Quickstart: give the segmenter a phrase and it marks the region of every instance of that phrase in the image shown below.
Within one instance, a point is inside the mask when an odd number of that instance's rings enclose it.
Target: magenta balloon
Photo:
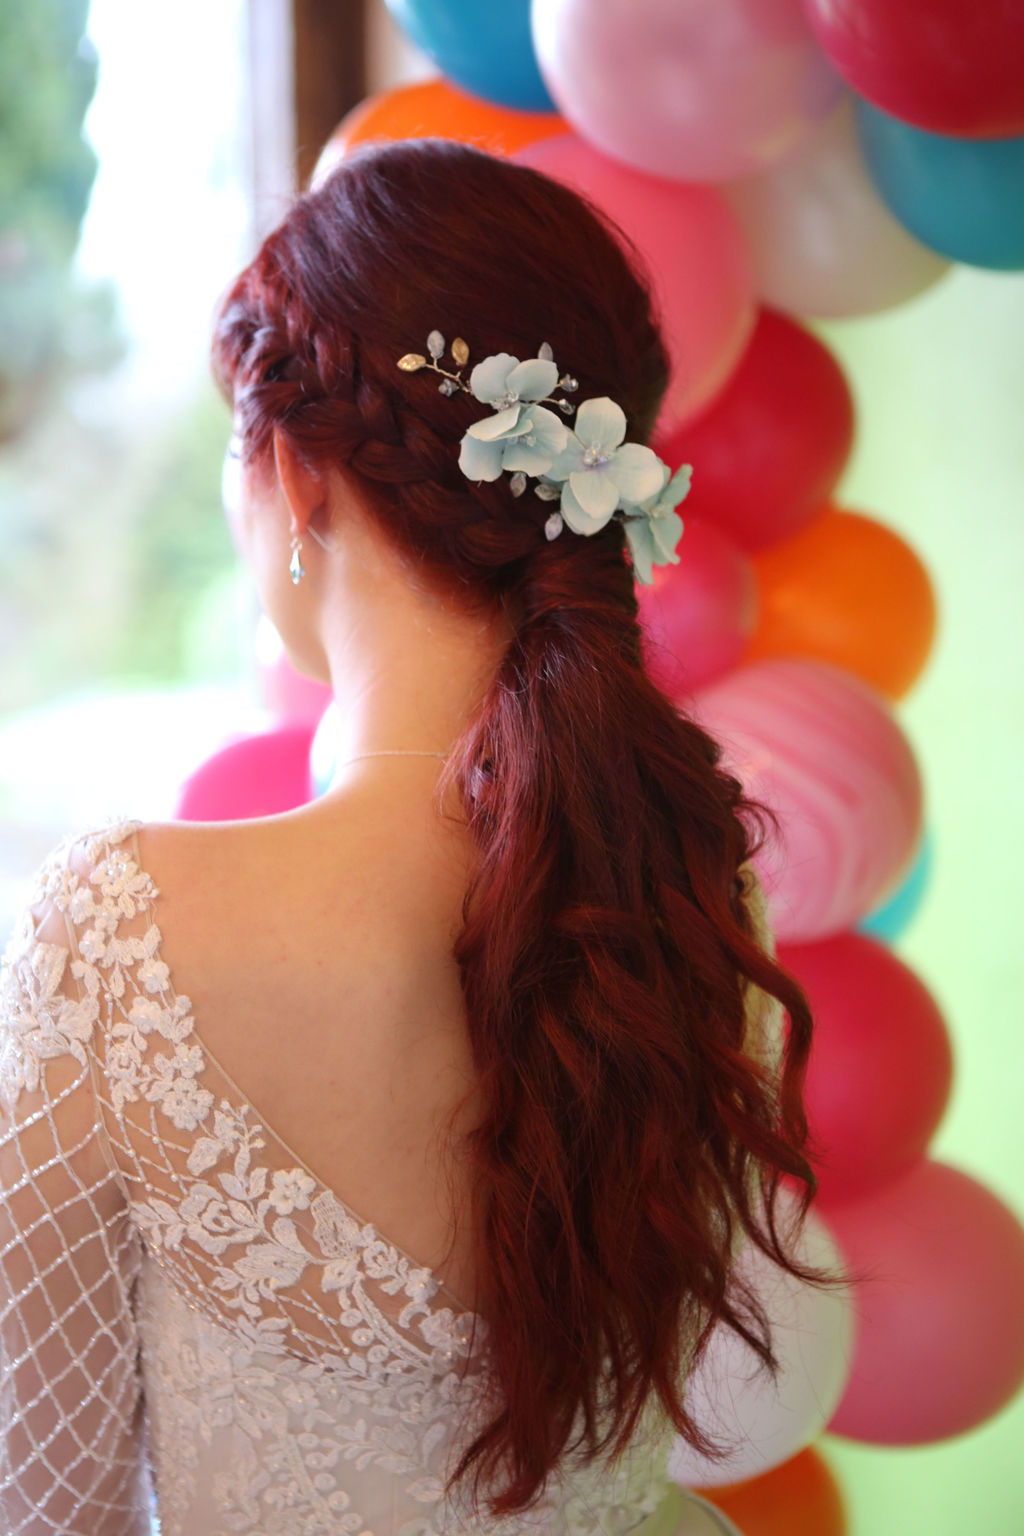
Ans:
[[[800,942],[823,938],[855,925],[895,887],[914,857],[922,822],[922,784],[910,745],[881,694],[844,671],[823,663],[801,659],[775,659],[740,668],[700,691],[693,706],[697,719],[723,744],[726,764],[754,799],[762,800],[780,817],[782,842],[770,838],[755,860],[768,898],[770,918],[778,940]]]
[[[844,933],[814,944],[778,946],[779,962],[796,977],[808,996],[816,1026],[805,1091],[808,1122],[823,1159],[814,1164],[819,1181],[818,1206],[827,1218],[834,1202],[861,1196],[907,1171],[922,1157],[944,1114],[952,1084],[952,1051],[942,1014],[924,982],[883,944],[859,933]]]
[[[844,88],[815,43],[800,0],[573,0],[534,0],[531,17],[535,53],[550,94],[570,124],[594,146],[634,167],[663,177],[713,182],[755,173],[786,155],[835,104]]]
[[[757,587],[752,563],[725,534],[709,524],[687,519],[679,564],[653,568],[654,584],[637,588],[648,670],[659,687],[676,698],[724,673],[735,664],[755,626],[757,613]]]
[[[722,197],[712,188],[665,181],[631,170],[605,156],[574,135],[560,135],[525,146],[514,158],[585,194],[619,225],[636,245],[650,270],[673,368],[662,416],[676,425],[705,407],[725,384],[750,339],[756,319],[752,266],[738,223]]]
[[[957,137],[1012,137],[1024,134],[1024,5],[1014,0],[874,0],[804,0],[808,17],[821,45],[839,71],[856,91],[887,113],[921,129]]]
[[[1024,1229],[1004,1203],[987,1188],[963,1172],[937,1161],[922,1160],[913,1170],[864,1199],[829,1208],[826,1221],[853,1273],[866,1276],[856,1284],[857,1322],[850,1379],[828,1431],[873,1444],[902,1445],[931,1443],[972,1430],[998,1412],[1024,1384]]]
[[[199,821],[237,820],[284,813],[314,798],[309,761],[314,729],[311,725],[287,726],[232,741],[213,754],[183,782],[174,814],[176,819]]]

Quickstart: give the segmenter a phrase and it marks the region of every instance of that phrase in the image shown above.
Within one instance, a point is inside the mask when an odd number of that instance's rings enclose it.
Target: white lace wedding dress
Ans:
[[[62,845],[44,864],[29,908],[7,948],[0,1022],[0,1528],[5,1536],[143,1536],[156,1509],[163,1536],[456,1536],[461,1533],[619,1536],[651,1517],[644,1536],[736,1531],[709,1503],[672,1489],[665,1470],[672,1430],[650,1415],[628,1456],[612,1466],[564,1464],[534,1509],[503,1521],[474,1523],[460,1500],[444,1497],[445,1468],[487,1406],[486,1326],[421,1265],[338,1200],[281,1142],[202,1043],[202,1032],[161,957],[157,890],[138,862],[137,823],[124,822]]]

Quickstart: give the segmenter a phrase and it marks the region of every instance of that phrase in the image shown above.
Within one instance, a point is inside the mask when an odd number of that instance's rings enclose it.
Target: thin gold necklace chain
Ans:
[[[405,749],[383,749],[379,751],[359,754],[348,759],[337,767],[344,767],[349,763],[368,758],[383,756],[395,756],[404,755],[431,757],[429,756],[445,759],[448,754],[444,753]]]

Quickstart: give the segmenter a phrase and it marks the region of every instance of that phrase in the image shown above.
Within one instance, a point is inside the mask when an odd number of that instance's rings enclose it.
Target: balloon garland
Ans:
[[[953,1062],[945,1020],[924,983],[887,948],[906,928],[925,892],[934,849],[924,823],[920,770],[892,708],[920,676],[935,637],[936,602],[925,562],[883,522],[834,500],[855,433],[852,395],[837,360],[804,321],[873,314],[919,295],[958,262],[1003,270],[1024,269],[1024,6],[945,0],[581,0],[386,0],[395,19],[443,71],[442,78],[378,93],[349,114],[326,145],[313,183],[360,141],[430,135],[455,138],[521,160],[584,191],[630,233],[653,274],[674,372],[655,443],[664,459],[700,464],[688,506],[685,557],[640,594],[649,668],[661,686],[716,733],[744,786],[778,810],[784,842],[759,856],[782,961],[808,992],[818,1027],[807,1083],[808,1121],[821,1152],[819,1201],[802,1237],[810,1260],[869,1274],[849,1301],[781,1285],[755,1252],[740,1255],[779,1322],[780,1381],[769,1394],[730,1334],[714,1340],[690,1395],[708,1424],[738,1445],[724,1465],[677,1452],[674,1475],[711,1496],[751,1536],[844,1536],[843,1495],[811,1442],[824,1430],[875,1445],[923,1444],[974,1429],[1009,1401],[1024,1383],[1024,1228],[978,1180],[927,1156],[949,1098]],[[179,814],[224,817],[284,809],[324,789],[339,723],[329,709],[308,749],[323,704],[279,656],[263,665],[264,693],[281,723],[263,737],[229,744],[188,781]]]

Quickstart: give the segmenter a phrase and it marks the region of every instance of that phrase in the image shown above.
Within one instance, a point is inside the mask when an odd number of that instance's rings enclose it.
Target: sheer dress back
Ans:
[[[154,1501],[163,1536],[328,1536],[450,1536],[472,1532],[619,1536],[649,1518],[682,1533],[735,1529],[697,1498],[671,1493],[666,1464],[675,1435],[661,1417],[649,1411],[627,1455],[610,1465],[565,1459],[533,1509],[500,1521],[475,1519],[464,1495],[445,1498],[446,1469],[496,1406],[487,1365],[487,1326],[423,1266],[340,1200],[278,1138],[201,1040],[187,995],[177,992],[160,950],[156,887],[139,862],[136,822],[121,822],[62,845],[46,862],[5,956],[0,1017],[0,1429],[0,1524],[5,1533],[132,1536],[149,1531]],[[762,993],[750,1001],[769,1055],[779,1025]]]

